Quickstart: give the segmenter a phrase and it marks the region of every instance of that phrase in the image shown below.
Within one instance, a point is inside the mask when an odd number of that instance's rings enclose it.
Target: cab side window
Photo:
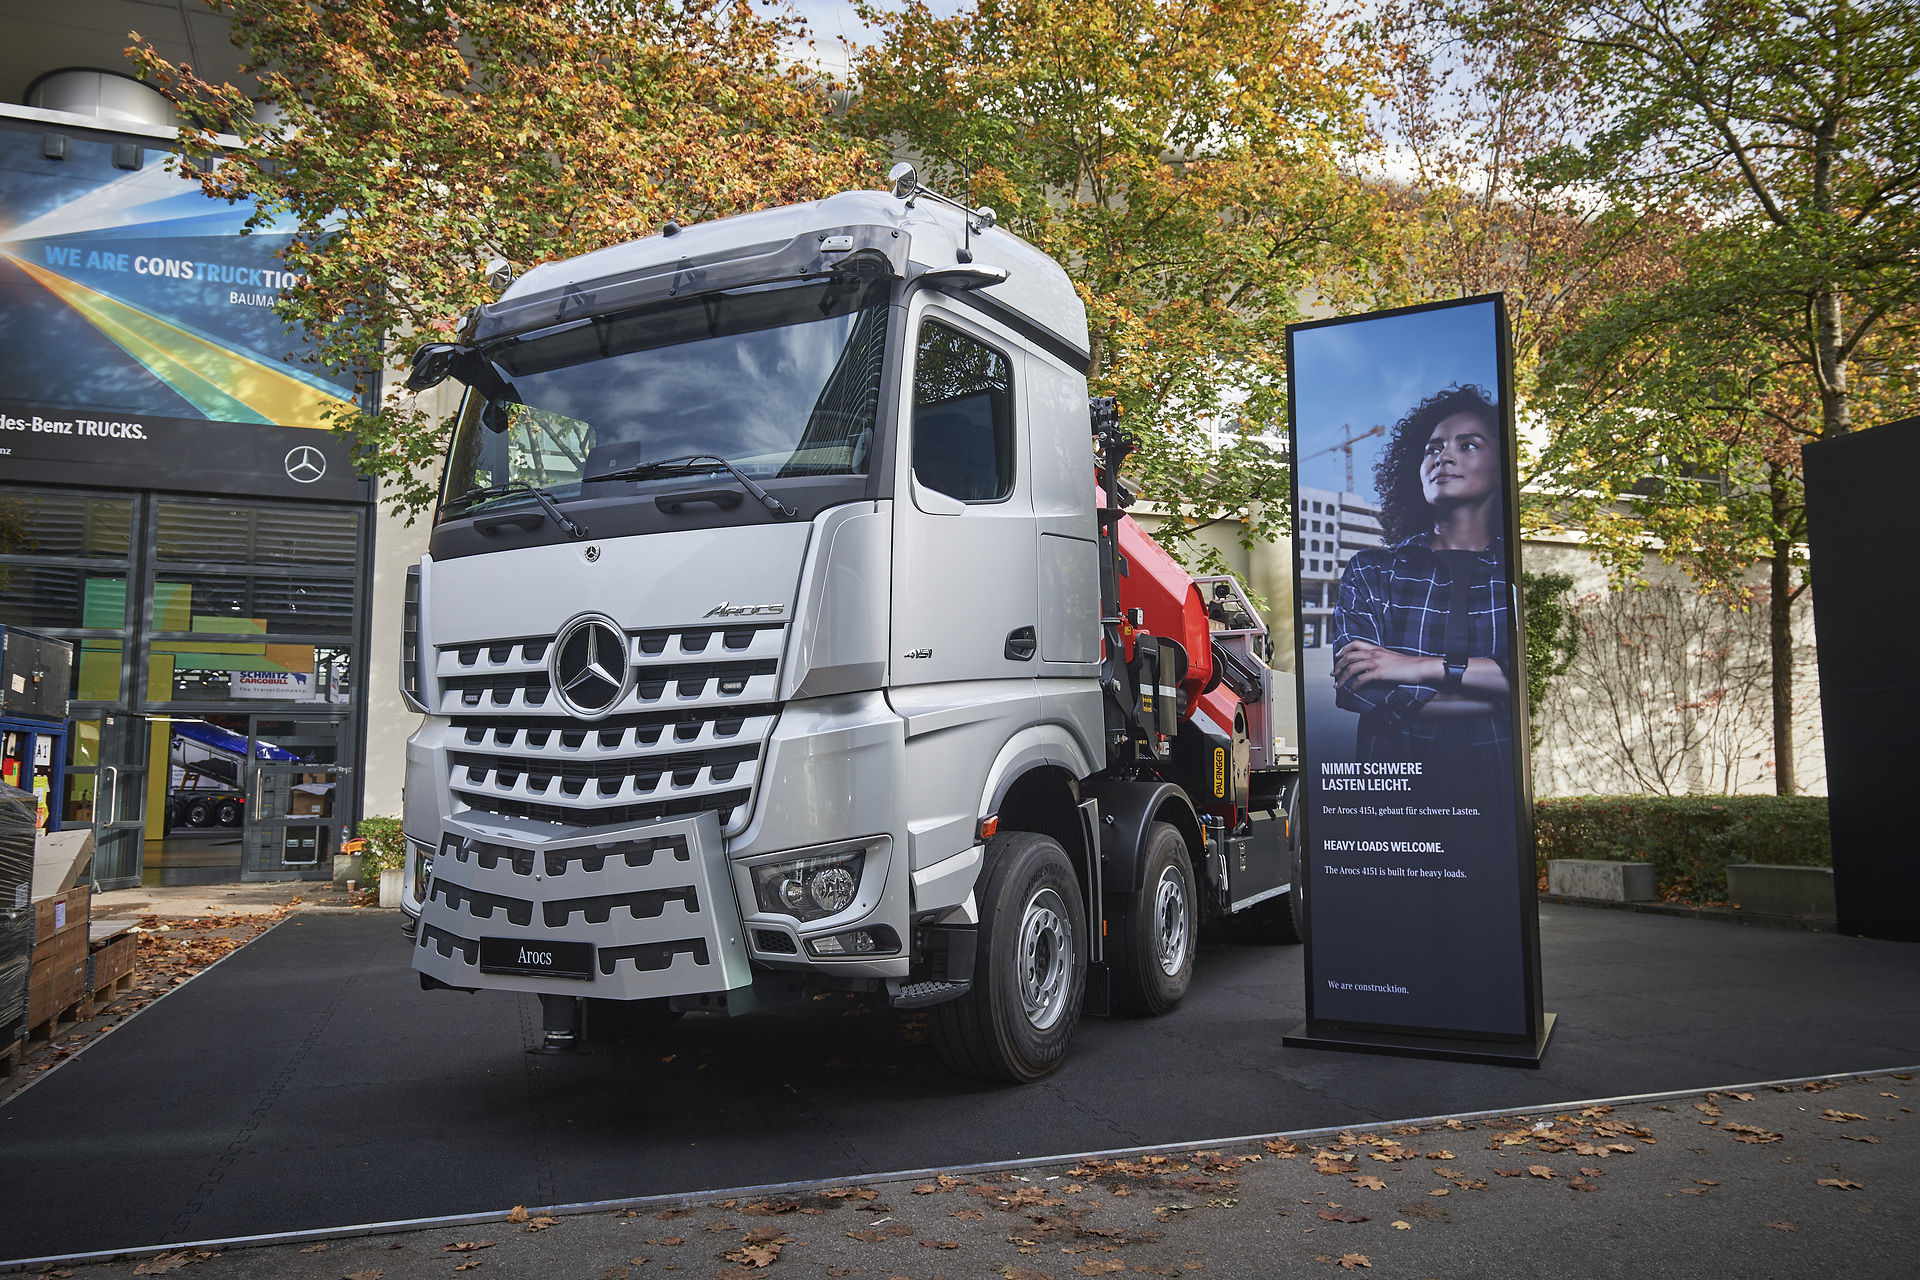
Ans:
[[[1014,444],[1010,363],[1005,355],[966,334],[930,319],[920,327],[913,393],[912,458],[915,477],[921,485],[966,502],[992,502],[1004,499],[1012,492]]]

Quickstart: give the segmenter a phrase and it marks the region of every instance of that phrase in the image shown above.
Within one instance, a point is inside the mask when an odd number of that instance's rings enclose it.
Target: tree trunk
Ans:
[[[1831,438],[1848,432],[1851,426],[1848,377],[1846,363],[1841,357],[1844,338],[1840,296],[1834,292],[1826,290],[1815,299],[1816,327],[1815,335],[1817,370],[1822,409],[1822,437]]]
[[[1774,531],[1770,553],[1769,628],[1772,719],[1777,795],[1796,795],[1793,718],[1792,551],[1785,469],[1772,465],[1771,501]]]

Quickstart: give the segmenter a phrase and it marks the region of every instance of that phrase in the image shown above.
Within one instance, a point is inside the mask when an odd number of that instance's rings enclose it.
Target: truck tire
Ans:
[[[230,828],[240,826],[241,808],[237,801],[230,798],[221,801],[218,806],[216,815],[217,825]]]
[[[1118,1005],[1129,1011],[1156,1017],[1172,1011],[1185,996],[1193,973],[1199,927],[1198,901],[1191,860],[1184,840],[1177,829],[1166,823],[1153,823],[1149,830],[1141,890],[1121,896],[1114,941],[1117,953],[1110,963]]]
[[[204,828],[211,824],[214,816],[214,807],[212,801],[203,797],[194,799],[187,805],[184,817],[186,826],[194,828]]]
[[[1050,837],[1030,832],[1006,832],[987,842],[976,900],[980,916],[972,990],[959,998],[932,1007],[929,1019],[935,1045],[944,1062],[957,1073],[985,1080],[1025,1084],[1053,1072],[1065,1058],[1081,1009],[1088,963],[1086,916],[1079,881],[1062,847]]]

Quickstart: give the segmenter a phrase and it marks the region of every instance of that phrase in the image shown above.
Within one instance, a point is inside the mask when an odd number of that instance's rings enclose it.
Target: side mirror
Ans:
[[[1004,268],[982,264],[967,264],[929,271],[915,278],[914,285],[950,291],[968,291],[1003,283],[1008,279],[1008,272]]]
[[[420,392],[438,385],[452,375],[462,353],[462,348],[455,344],[436,343],[425,345],[417,350],[405,386],[409,392]]]
[[[489,398],[483,406],[481,417],[482,424],[490,433],[499,434],[507,431],[511,424],[511,419],[505,402]]]
[[[914,196],[920,188],[916,169],[911,163],[901,162],[891,168],[888,177],[892,193],[898,199],[907,200]]]

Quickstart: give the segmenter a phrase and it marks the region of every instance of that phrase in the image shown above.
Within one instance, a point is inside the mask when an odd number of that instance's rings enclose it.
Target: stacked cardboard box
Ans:
[[[28,989],[27,1024],[31,1034],[52,1034],[52,1022],[86,997],[89,945],[90,888],[77,882],[93,851],[91,831],[40,834],[36,843],[32,887],[32,950]]]
[[[37,798],[29,791],[0,784],[0,1053],[26,1035],[33,922],[31,895]]]

